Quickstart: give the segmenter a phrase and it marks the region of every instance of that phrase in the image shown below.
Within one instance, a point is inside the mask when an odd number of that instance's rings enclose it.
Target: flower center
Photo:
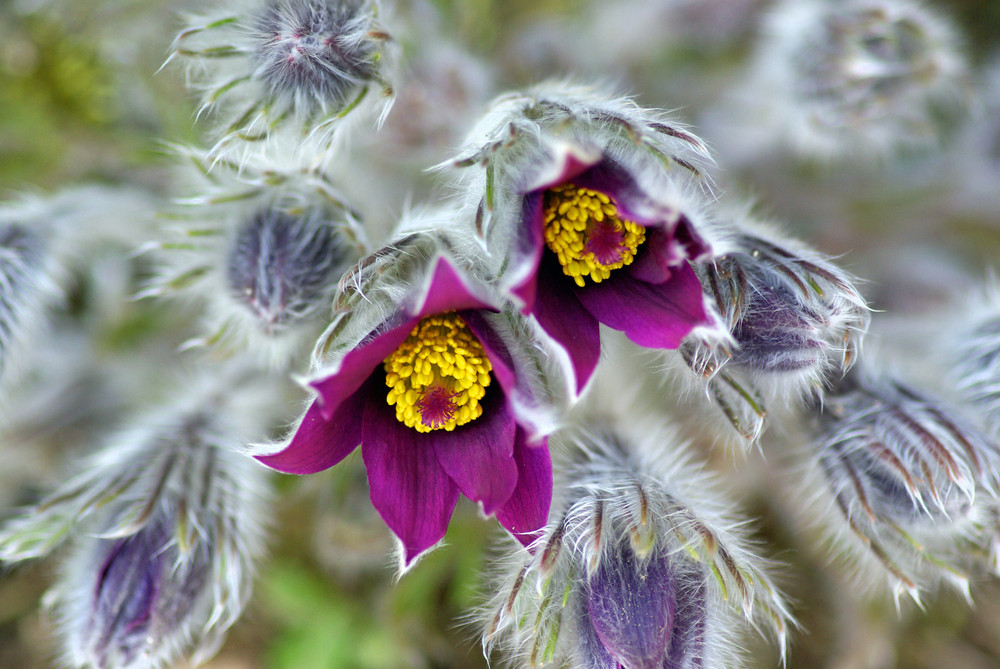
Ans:
[[[619,217],[617,208],[606,194],[564,183],[544,192],[544,235],[547,246],[556,254],[564,274],[573,278],[579,287],[585,286],[584,276],[597,283],[609,277],[612,270],[631,264],[638,248],[645,240],[645,227]]]
[[[485,388],[490,385],[492,367],[480,342],[455,312],[424,318],[416,325],[407,338],[383,363],[386,374],[387,399],[389,406],[395,406],[396,418],[407,426],[424,433],[439,429],[451,430],[474,420],[482,414],[483,409],[479,402],[485,395]]]

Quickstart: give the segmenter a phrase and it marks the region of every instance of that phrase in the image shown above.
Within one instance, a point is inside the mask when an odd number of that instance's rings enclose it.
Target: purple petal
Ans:
[[[545,247],[543,232],[544,227],[543,204],[543,193],[539,191],[525,195],[522,203],[520,220],[514,232],[516,236],[514,252],[516,256],[512,263],[515,267],[514,271],[523,273],[522,277],[515,280],[510,292],[523,303],[525,313],[531,310],[536,298],[537,272]]]
[[[578,640],[580,645],[581,669],[621,669],[621,666],[616,659],[612,657],[598,636],[591,621],[585,596],[581,596],[575,606],[576,624],[581,633]]]
[[[415,314],[419,318],[439,314],[446,312],[480,308],[491,308],[492,306],[473,293],[472,289],[466,284],[462,276],[451,264],[448,260],[442,257],[438,259],[432,274],[423,302]]]
[[[533,314],[541,326],[568,354],[571,360],[576,381],[576,392],[580,393],[593,375],[600,358],[600,333],[598,321],[578,300],[574,291],[568,288],[568,278],[557,269],[552,271],[552,262],[543,262],[537,302]]]
[[[688,263],[682,263],[675,270],[671,278],[663,284],[654,285],[637,280],[626,272],[616,272],[608,281],[573,289],[583,306],[600,322],[612,328],[623,332],[634,342],[644,347],[671,349],[676,348],[693,327],[710,323],[705,311],[701,284]]]
[[[398,421],[391,407],[372,398],[365,407],[362,440],[362,453],[368,474],[371,501],[387,525],[404,545],[404,562],[408,565],[418,556],[443,538],[459,495],[459,489],[440,465],[433,446],[434,433],[422,434]]]
[[[516,376],[513,359],[505,343],[483,315],[481,311],[469,310],[459,314],[462,319],[483,347],[485,353],[493,368],[492,374],[497,378],[505,394],[514,390],[516,386]]]
[[[673,632],[676,602],[676,591],[668,558],[661,555],[653,555],[645,559],[638,559],[625,539],[623,544],[603,557],[589,584],[587,607],[591,623],[602,645],[617,662],[630,669],[662,669]]]
[[[648,283],[657,284],[666,282],[682,261],[700,259],[710,252],[710,247],[697,233],[687,217],[682,215],[678,224],[672,230],[665,228],[648,228],[646,241],[628,272],[635,278]]]
[[[342,360],[336,372],[320,380],[311,381],[309,385],[319,394],[319,407],[323,417],[327,420],[331,420],[335,413],[339,413],[339,406],[353,395],[381,364],[408,336],[419,319],[410,319],[387,331],[373,337],[347,353]]]
[[[552,497],[553,477],[551,460],[546,439],[535,445],[529,445],[524,431],[518,428],[513,453],[518,473],[517,485],[507,501],[496,513],[497,521],[525,546],[536,540],[547,521]]]
[[[687,257],[686,250],[672,235],[669,231],[658,228],[647,228],[648,237],[636,259],[626,272],[636,279],[651,284],[662,284],[669,280],[677,266]]]
[[[425,436],[432,444],[442,469],[449,475],[466,497],[481,504],[485,515],[493,515],[498,507],[509,499],[517,484],[518,470],[513,455],[516,427],[515,420],[506,406],[503,393],[498,389],[494,388],[489,390],[483,404],[483,416],[450,432],[443,430],[437,430]]]
[[[601,162],[595,165],[571,180],[577,187],[598,191],[611,197],[615,204],[621,217],[645,226],[662,227],[672,231],[679,217],[677,210],[656,201],[642,190],[627,170],[605,157]]]
[[[708,598],[707,586],[702,574],[696,570],[683,576],[675,574],[677,584],[676,591],[684,597],[676,602],[676,606],[668,655],[662,669],[702,669],[703,665],[707,613],[706,609]]]
[[[365,405],[376,380],[362,387],[338,405],[329,419],[324,418],[319,400],[313,401],[288,446],[276,454],[255,457],[262,463],[275,470],[293,474],[310,474],[325,470],[337,464],[353,451],[362,440],[362,417]]]

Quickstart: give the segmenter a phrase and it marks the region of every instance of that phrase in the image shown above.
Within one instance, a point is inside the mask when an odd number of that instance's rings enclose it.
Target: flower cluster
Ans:
[[[363,540],[368,571],[396,546],[397,578],[461,580],[477,556],[434,570],[488,531],[502,536],[503,553],[478,619],[486,662],[585,669],[735,669],[749,662],[752,631],[778,647],[755,650],[785,660],[811,616],[789,604],[774,573],[806,567],[837,598],[838,567],[810,563],[816,544],[841,547],[857,567],[858,599],[905,593],[917,601],[945,582],[967,595],[980,575],[1000,573],[1000,319],[993,303],[943,337],[941,322],[907,340],[883,328],[883,347],[901,355],[903,375],[862,347],[877,310],[893,310],[893,290],[864,285],[835,253],[877,252],[854,237],[867,210],[886,229],[898,223],[882,200],[912,200],[924,184],[869,200],[853,191],[885,162],[947,137],[948,105],[963,106],[967,67],[948,24],[910,0],[782,1],[763,11],[758,1],[581,3],[576,22],[551,32],[592,36],[550,54],[593,67],[618,57],[636,98],[567,79],[546,79],[503,94],[492,87],[543,60],[529,38],[494,44],[484,30],[479,51],[507,49],[507,58],[479,63],[461,43],[461,25],[480,23],[479,9],[375,0],[227,0],[186,19],[166,58],[198,100],[196,137],[166,147],[174,167],[128,179],[128,188],[84,187],[0,207],[0,448],[12,464],[0,473],[0,501],[28,502],[51,474],[47,462],[71,460],[76,473],[39,502],[0,517],[0,561],[12,564],[62,551],[65,561],[48,595],[68,665],[81,669],[159,669],[185,657],[197,664],[215,654],[245,608],[273,515],[298,544],[274,552],[295,593],[312,591],[307,571],[340,560],[340,545],[312,561],[321,534],[309,507],[382,531],[385,542]],[[678,48],[715,60],[751,20],[761,29],[746,72],[662,72]],[[308,624],[351,636],[373,577],[350,583],[344,611]],[[379,636],[379,659],[323,658],[326,666],[407,666]],[[673,113],[639,103],[692,105],[702,139]],[[769,207],[819,233],[811,236],[751,212]],[[400,609],[469,603],[442,590]],[[740,193],[762,183],[774,201],[749,207]],[[618,32],[623,6],[650,23]],[[906,212],[936,219],[944,205],[922,201]],[[263,604],[260,614],[277,628],[284,608]],[[737,134],[721,142],[718,121],[728,113]],[[278,500],[267,491],[271,469],[283,476]],[[648,54],[659,35],[674,35],[661,56]],[[903,180],[900,162],[878,176]],[[266,601],[290,599],[279,582]],[[197,369],[178,382],[173,369]]]

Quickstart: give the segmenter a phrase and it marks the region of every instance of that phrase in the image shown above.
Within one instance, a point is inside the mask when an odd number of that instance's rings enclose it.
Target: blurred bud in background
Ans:
[[[735,115],[727,121],[739,162],[752,161],[756,152],[783,145],[803,158],[834,159],[883,158],[902,148],[934,146],[966,110],[970,92],[967,68],[958,37],[946,19],[925,6],[905,0],[851,0],[845,3],[828,0],[792,0],[778,3],[763,21],[755,58],[743,84],[733,92],[733,113],[740,109],[739,121]]]
[[[72,666],[111,669],[165,666],[185,655],[198,662],[214,654],[249,599],[255,566],[262,555],[269,493],[264,469],[238,452],[269,412],[251,378],[237,374],[219,375],[240,385],[220,387],[219,381],[195,388],[188,399],[134,424],[94,455],[85,468],[46,499],[0,527],[0,559],[9,563],[45,556],[65,541],[69,544],[62,573],[45,600],[55,610],[57,629],[63,638],[65,661]]]

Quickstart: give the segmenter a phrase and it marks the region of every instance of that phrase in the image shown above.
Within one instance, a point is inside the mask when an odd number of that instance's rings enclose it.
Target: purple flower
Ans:
[[[703,142],[657,110],[643,109],[627,98],[618,98],[596,89],[549,81],[525,91],[500,95],[473,129],[453,165],[464,170],[457,185],[463,194],[463,217],[473,225],[451,233],[460,249],[474,248],[469,232],[475,235],[486,250],[478,267],[485,278],[505,286],[563,349],[578,392],[592,376],[600,353],[599,324],[618,330],[640,346],[673,350],[695,326],[716,326],[689,261],[708,257],[714,228],[701,214],[698,195],[706,186],[697,165],[710,156]]]
[[[674,349],[695,326],[710,324],[699,281],[687,260],[705,256],[710,249],[684,214],[650,197],[626,169],[604,154],[594,161],[571,153],[564,156],[558,170],[524,193],[516,234],[524,239],[522,251],[531,271],[513,290],[548,333],[567,349],[572,359],[578,387],[585,385],[596,367],[600,351],[599,323],[625,333],[628,338],[644,347]]]
[[[435,263],[429,285],[418,305],[400,306],[344,356],[336,368],[309,383],[317,395],[285,450],[257,458],[268,466],[287,473],[310,474],[335,466],[360,444],[368,475],[372,503],[403,545],[406,564],[443,538],[460,492],[475,501],[523,543],[528,544],[546,521],[551,497],[552,473],[546,439],[539,437],[516,398],[519,392],[519,371],[510,348],[492,320],[497,314],[487,302],[473,294],[447,260]]]

